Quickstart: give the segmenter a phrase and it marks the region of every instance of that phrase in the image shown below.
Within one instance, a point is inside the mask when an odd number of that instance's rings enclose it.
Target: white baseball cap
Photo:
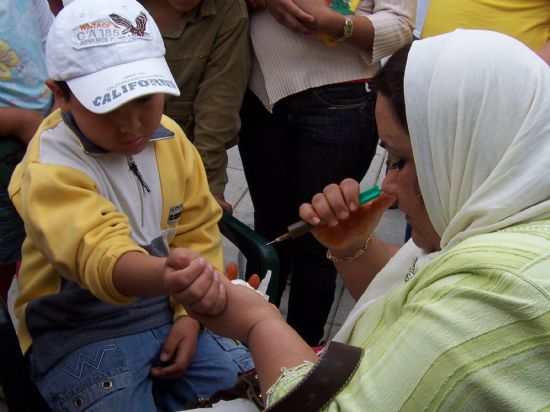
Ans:
[[[165,93],[178,96],[180,92],[164,58],[165,49],[162,37],[156,24],[141,4],[134,0],[74,0],[59,12],[50,29],[46,46],[46,62],[49,77],[53,80],[66,81],[71,91],[85,108],[95,113],[106,113],[138,97],[154,93]]]

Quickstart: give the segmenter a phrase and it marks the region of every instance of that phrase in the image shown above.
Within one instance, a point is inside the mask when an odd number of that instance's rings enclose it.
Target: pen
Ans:
[[[301,220],[287,227],[287,233],[283,234],[267,244],[268,245],[274,243],[280,242],[286,240],[290,238],[296,238],[302,235],[307,233],[317,226],[310,225],[310,224],[303,220]],[[381,192],[379,187],[376,185],[364,191],[359,194],[359,204],[362,205],[369,201],[374,199],[379,196]]]

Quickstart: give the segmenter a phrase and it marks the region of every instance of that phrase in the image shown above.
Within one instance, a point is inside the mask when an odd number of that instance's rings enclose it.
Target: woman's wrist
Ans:
[[[365,254],[369,245],[372,236],[372,232],[366,240],[361,243],[357,245],[352,245],[345,248],[339,249],[327,249],[326,257],[330,260],[335,263],[343,263],[355,261]]]
[[[316,17],[317,26],[320,33],[324,33],[329,36],[334,38],[338,38],[342,36],[343,29],[346,18],[345,16],[327,7],[325,11]]]

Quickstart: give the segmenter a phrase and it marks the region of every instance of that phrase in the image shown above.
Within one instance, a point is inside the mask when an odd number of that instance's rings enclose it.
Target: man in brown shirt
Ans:
[[[240,125],[239,111],[248,80],[251,61],[248,32],[248,15],[245,0],[140,0],[160,28],[166,48],[166,60],[181,92],[181,96],[167,98],[164,112],[178,123],[197,148],[202,158],[206,171],[211,192],[224,210],[232,212],[232,206],[224,200],[224,191],[228,178],[226,169],[228,160],[226,150],[237,144]]]

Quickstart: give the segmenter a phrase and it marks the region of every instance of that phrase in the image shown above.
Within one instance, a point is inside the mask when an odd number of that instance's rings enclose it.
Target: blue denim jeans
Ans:
[[[249,370],[254,367],[250,353],[241,343],[215,335],[207,331],[199,334],[195,356],[183,375],[179,378],[171,380],[155,380],[149,375],[150,367],[159,364],[159,355],[171,325],[165,325],[142,333],[97,342],[81,348],[65,357],[45,374],[40,376],[33,376],[33,380],[52,410],[57,411],[122,411],[126,410],[134,412],[173,411],[185,409],[199,398],[211,396],[216,391],[234,386],[239,372]],[[32,351],[29,360],[32,369]]]
[[[366,90],[365,84],[337,84],[310,89],[285,98],[276,104],[271,114],[249,89],[246,93],[241,111],[242,124],[239,149],[254,208],[254,228],[270,240],[286,232],[286,227],[299,219],[299,207],[302,203],[311,201],[312,196],[331,183],[338,183],[349,176],[359,181],[364,177],[375,153],[378,139],[374,116],[374,93]],[[325,258],[326,249],[319,244],[310,233],[297,239],[286,241],[276,244],[281,262],[281,291],[286,284],[286,274],[292,273],[287,322],[312,346],[317,345],[324,333],[324,328],[334,297],[336,272],[333,264]]]

